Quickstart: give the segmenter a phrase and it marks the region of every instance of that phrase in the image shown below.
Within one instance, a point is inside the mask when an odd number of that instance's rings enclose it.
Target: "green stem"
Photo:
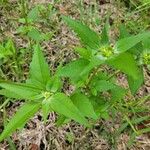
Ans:
[[[0,67],[0,71],[1,77],[5,79],[6,81],[7,79],[7,78],[2,69]]]
[[[0,107],[0,111],[3,107],[7,106],[6,105],[10,100],[11,99],[6,99],[6,101],[4,101],[4,102]]]
[[[111,75],[108,77],[107,81],[108,81],[118,74],[119,73],[121,72],[118,70],[116,71]]]

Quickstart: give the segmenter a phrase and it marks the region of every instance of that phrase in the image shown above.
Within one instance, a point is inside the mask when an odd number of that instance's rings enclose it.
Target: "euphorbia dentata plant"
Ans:
[[[0,136],[0,141],[1,141],[10,135],[17,129],[21,127],[37,112],[41,110],[43,115],[43,119],[46,123],[48,114],[53,111],[58,113],[60,117],[56,123],[60,125],[71,120],[73,120],[89,128],[97,119],[102,118],[107,119],[109,116],[109,110],[118,102],[123,99],[128,89],[118,86],[115,81],[115,73],[119,70],[127,75],[130,88],[132,94],[135,94],[144,81],[142,67],[138,61],[142,58],[135,55],[138,50],[138,46],[143,50],[144,44],[143,40],[149,41],[150,33],[146,32],[133,36],[126,33],[123,27],[120,31],[120,38],[115,44],[111,44],[108,35],[108,23],[104,28],[102,33],[100,36],[95,32],[85,25],[68,17],[63,17],[63,19],[78,35],[84,47],[76,47],[75,51],[79,53],[80,57],[66,65],[62,67],[58,67],[58,69],[54,75],[50,73],[48,65],[44,58],[40,45],[38,43],[34,48],[34,53],[30,67],[29,77],[25,83],[15,83],[13,82],[0,80],[0,88],[1,86],[0,94],[10,98],[25,100],[24,104],[21,107],[11,119]],[[74,90],[69,96],[62,92],[62,78],[70,78],[70,83],[74,86]],[[116,69],[116,72],[112,75],[103,70],[104,64]]]

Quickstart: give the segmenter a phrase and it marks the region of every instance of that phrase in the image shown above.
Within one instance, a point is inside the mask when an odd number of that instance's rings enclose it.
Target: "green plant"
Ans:
[[[29,11],[27,7],[25,2],[23,1],[21,1],[22,7],[21,6],[22,14],[22,18],[19,19],[19,21],[21,24],[21,25],[17,30],[17,32],[24,36],[25,35],[31,40],[40,42],[43,41],[47,41],[51,39],[54,33],[52,32],[48,32],[48,33],[44,31],[40,28],[40,23],[42,23],[43,27],[46,24],[49,28],[52,23],[50,21],[50,17],[53,15],[54,11],[52,5],[49,4],[47,7],[41,4],[42,5],[37,5],[35,6]],[[48,26],[47,23],[51,24]]]
[[[1,95],[6,95],[4,96],[9,97],[17,99],[26,99],[25,103],[18,111],[15,115],[10,121],[5,128],[4,132],[2,133],[0,137],[0,141],[1,141],[18,128],[23,126],[27,121],[30,118],[40,109],[42,109],[43,115],[44,120],[46,121],[47,116],[49,112],[54,111],[55,111],[67,117],[75,120],[80,123],[86,125],[84,126],[88,126],[88,123],[84,116],[73,103],[68,96],[60,92],[61,86],[61,82],[57,75],[51,76],[49,71],[48,64],[45,62],[44,57],[38,44],[37,46],[36,44],[33,57],[30,67],[30,78],[25,82],[27,83],[14,83],[7,81],[0,81],[0,85],[3,89],[0,90]],[[88,100],[86,105],[92,110],[89,110],[94,112],[90,115],[95,118],[96,118],[96,114],[95,114],[93,109]]]
[[[115,44],[111,43],[108,34],[110,25],[106,24],[101,35],[101,36],[82,23],[80,22],[64,16],[63,19],[78,35],[84,47],[76,47],[75,50],[81,56],[77,59],[64,66],[59,66],[53,76],[49,71],[48,64],[46,63],[39,44],[34,47],[34,52],[32,61],[30,67],[30,72],[29,79],[27,79],[26,83],[14,83],[1,80],[0,85],[1,89],[0,94],[9,97],[16,99],[25,99],[25,103],[12,118],[6,126],[0,137],[0,141],[1,141],[12,133],[17,129],[25,125],[25,124],[37,111],[42,110],[44,120],[46,123],[48,114],[53,111],[57,112],[59,116],[57,123],[58,126],[66,123],[71,120],[74,120],[86,127],[91,127],[98,118],[108,119],[111,117],[110,112],[117,113],[118,109],[114,109],[117,107],[124,112],[124,108],[121,104],[124,97],[130,90],[119,86],[116,82],[116,76],[120,71],[127,75],[131,93],[134,95],[143,83],[144,78],[143,75],[142,64],[139,68],[141,56],[139,58],[138,48],[140,47],[143,52],[144,46],[143,41],[149,41],[150,33],[148,32],[141,33],[137,35],[129,35],[123,27],[120,30],[120,38]],[[74,87],[74,91],[67,95],[62,92],[62,85],[61,78],[69,78],[71,83]],[[116,70],[112,73],[108,72],[102,67],[108,65]],[[125,118],[132,127],[132,123],[128,118],[127,114],[125,114]]]
[[[12,39],[8,39],[8,40],[4,42],[1,44],[0,45],[0,57],[1,65],[0,63],[1,74],[3,78],[7,78],[6,77],[3,72],[5,64],[10,64],[8,65],[10,70],[14,73],[17,78],[19,79],[21,74],[21,66],[22,62],[21,51],[19,55],[18,54],[17,48],[15,46],[14,41],[13,43]]]

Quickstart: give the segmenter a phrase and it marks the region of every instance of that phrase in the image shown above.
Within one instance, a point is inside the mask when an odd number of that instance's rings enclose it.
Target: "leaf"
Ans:
[[[59,78],[56,74],[55,77],[54,75],[48,83],[47,82],[46,90],[50,91],[54,93],[55,93],[55,92],[60,90],[62,86],[62,82],[60,78],[60,76]]]
[[[150,38],[148,38],[143,41],[143,46],[145,50],[149,50],[150,52]]]
[[[52,110],[50,104],[50,99],[44,99],[42,102],[42,112],[44,121],[46,124],[47,118],[49,113],[53,111]]]
[[[148,31],[134,36],[129,36],[131,37],[124,38],[118,41],[115,46],[117,51],[120,52],[124,52],[132,48],[137,44],[142,41],[143,41],[148,38],[150,38],[150,31],[149,33]]]
[[[86,59],[90,59],[92,54],[90,53],[92,52],[88,49],[77,47],[75,47],[75,51],[79,53],[80,56]]]
[[[111,104],[115,103],[116,101],[120,101],[123,97],[124,99],[124,97],[126,93],[126,89],[123,88],[119,86],[115,86],[117,87],[113,89],[111,89],[111,96],[112,94],[111,100]]]
[[[62,17],[63,19],[71,29],[73,29],[76,34],[77,32],[77,34],[80,38],[82,43],[86,46],[92,49],[94,49],[94,50],[99,48],[100,46],[100,38],[98,34],[92,30],[90,28],[79,21],[72,19],[69,17],[64,16]]]
[[[129,76],[128,77],[128,82],[131,92],[133,95],[136,94],[136,93],[141,86],[144,82],[144,76],[142,68],[140,68],[139,74],[137,79],[136,80]]]
[[[10,90],[3,89],[1,90],[0,91],[0,95],[7,96],[5,97],[18,99],[23,98],[15,93],[8,91]]]
[[[128,37],[130,37],[130,35],[128,31],[127,30],[124,25],[121,25],[119,29],[120,29],[120,34],[119,38],[122,39]]]
[[[50,101],[51,105],[50,103],[52,109],[56,112],[65,116],[66,117],[70,118],[86,126],[88,126],[88,122],[82,114],[72,102],[69,97],[68,98],[65,94],[59,93],[56,94],[49,99],[51,99]]]
[[[139,70],[137,65],[132,54],[125,52],[127,53],[123,53],[117,56],[113,59],[109,59],[108,62],[109,65],[117,69],[118,69],[123,72],[135,79],[137,79],[139,74]]]
[[[143,48],[141,43],[137,43],[136,45],[135,43],[135,46],[129,49],[128,52],[132,53],[133,54],[137,55],[141,53]],[[123,26],[122,24],[120,27],[120,39],[126,38],[131,36],[125,28],[124,24]],[[146,40],[142,41],[143,42]]]
[[[47,83],[50,79],[50,74],[48,64],[46,62],[40,47],[38,44],[34,47],[34,53],[31,64],[30,65],[30,79],[27,81],[31,81],[29,82],[32,83],[36,86],[41,87],[44,89],[45,89]]]
[[[6,44],[5,46],[6,52],[10,54],[14,54],[16,51],[13,41],[10,39],[9,39]]]
[[[108,118],[109,114],[108,113],[108,109],[110,106],[110,104],[102,97],[91,96],[89,99],[92,105],[93,105],[94,111],[95,111],[97,116],[101,118],[105,118],[104,119]]]
[[[27,18],[33,21],[37,21],[39,18],[39,13],[38,6],[35,6],[35,7],[31,9],[32,10],[28,13],[27,17],[29,17]]]
[[[2,92],[5,92],[1,94],[7,96],[13,96],[14,99],[15,97],[14,98],[15,93],[18,99],[19,96],[21,99],[25,99],[32,100],[36,99],[36,98],[39,94],[40,96],[41,90],[38,89],[28,85],[24,83],[14,83],[6,81],[0,81],[0,87],[4,88],[6,90]],[[11,93],[6,93],[6,91],[7,90]]]
[[[104,27],[101,35],[101,44],[105,45],[109,44],[109,32],[108,34],[109,28],[109,23],[107,22]]]
[[[57,127],[59,127],[65,124],[66,124],[71,121],[71,119],[64,117],[66,116],[60,115],[59,115],[57,120],[56,123]]]
[[[97,115],[96,115],[92,105],[88,98],[89,97],[87,97],[83,94],[78,92],[78,93],[73,94],[71,97],[71,99],[73,103],[80,111],[84,116],[95,119],[95,120],[98,119]]]
[[[27,103],[23,105],[12,118],[9,122],[4,129],[4,130],[0,136],[0,142],[11,134],[17,129],[21,127],[36,113],[39,109],[41,105],[40,103]]]
[[[41,34],[36,28],[32,28],[28,33],[27,36],[28,34],[28,38],[29,37],[33,40],[37,41],[41,41],[42,39],[42,35]]]
[[[93,86],[90,88],[95,88],[97,91],[102,92],[110,90],[115,88],[116,86],[112,83],[108,81],[104,80],[95,80],[94,83],[93,81],[91,86]]]
[[[69,77],[73,83],[77,83],[79,81],[83,80],[87,77],[89,72],[88,71],[83,74],[81,73],[83,72],[90,62],[88,60],[84,59],[78,59],[76,60],[71,62],[65,66],[60,70],[59,75],[65,77]],[[82,77],[81,75],[82,74]]]

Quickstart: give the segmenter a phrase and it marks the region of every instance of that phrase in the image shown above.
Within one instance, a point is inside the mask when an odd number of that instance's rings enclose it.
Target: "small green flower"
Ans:
[[[147,65],[150,65],[150,53],[144,53],[143,56],[143,63]]]
[[[106,59],[109,58],[114,54],[114,50],[112,46],[108,46],[107,45],[100,47],[97,53],[96,54],[99,58],[99,56],[104,58]]]
[[[47,92],[42,92],[43,97],[46,99],[50,98],[53,94],[52,92],[48,92],[46,91]]]

